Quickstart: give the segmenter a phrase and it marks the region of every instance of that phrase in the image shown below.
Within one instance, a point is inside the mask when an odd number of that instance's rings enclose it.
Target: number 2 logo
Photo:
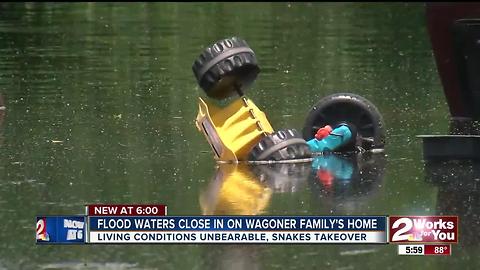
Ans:
[[[397,220],[392,224],[392,229],[396,229],[400,227],[403,223],[405,226],[394,233],[392,237],[392,241],[406,241],[410,238],[408,237],[412,234],[404,234],[409,231],[413,228],[413,223],[411,219],[407,218],[401,218]]]
[[[45,229],[45,223],[44,219],[40,219],[37,221],[36,228],[36,239],[40,239],[40,236],[44,233]]]

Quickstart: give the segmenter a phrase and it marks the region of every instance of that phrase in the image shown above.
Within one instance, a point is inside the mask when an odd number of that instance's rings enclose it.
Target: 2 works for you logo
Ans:
[[[426,243],[458,243],[458,216],[389,216],[389,239],[391,243],[419,242]]]

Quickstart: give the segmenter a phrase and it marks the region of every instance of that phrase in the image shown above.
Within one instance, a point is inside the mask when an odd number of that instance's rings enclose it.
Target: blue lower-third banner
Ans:
[[[387,220],[386,216],[174,216],[152,217],[118,217],[105,216],[101,217],[89,217],[88,243],[190,243],[194,244],[209,243],[235,243],[280,244],[349,243],[355,243],[374,244],[387,243],[386,225]]]

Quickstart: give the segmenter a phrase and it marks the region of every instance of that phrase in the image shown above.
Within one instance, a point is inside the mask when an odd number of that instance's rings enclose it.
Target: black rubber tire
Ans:
[[[255,147],[254,146],[249,155],[249,160],[259,161],[260,160],[272,160],[276,161],[298,159],[311,157],[311,153],[306,142],[295,129],[283,129],[275,132],[262,138]]]
[[[303,130],[303,139],[308,140],[313,139],[318,129],[326,125],[330,125],[334,128],[341,123],[345,123],[356,131],[356,137],[350,144],[336,150],[340,152],[347,151],[355,151],[357,146],[359,146],[366,150],[377,149],[383,148],[385,144],[385,127],[383,118],[376,106],[365,98],[355,94],[347,93],[338,93],[323,98],[314,106],[313,106],[306,119]]]
[[[194,61],[192,69],[199,85],[209,97],[217,99],[225,99],[238,93],[238,88],[243,93],[254,81],[260,71],[255,54],[244,39],[233,37],[218,41],[204,50],[202,54]]]

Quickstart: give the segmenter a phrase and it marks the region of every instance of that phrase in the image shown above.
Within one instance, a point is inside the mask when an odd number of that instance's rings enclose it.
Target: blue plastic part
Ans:
[[[328,171],[334,175],[336,179],[344,181],[350,181],[352,177],[354,169],[352,164],[347,160],[343,159],[332,154],[333,155],[328,155],[315,157],[312,163],[312,169],[315,171],[322,169]]]
[[[319,152],[334,151],[340,147],[350,142],[352,137],[352,133],[350,129],[345,125],[341,125],[333,130],[330,135],[321,140],[317,140],[316,138],[306,141],[309,147],[312,152]]]

